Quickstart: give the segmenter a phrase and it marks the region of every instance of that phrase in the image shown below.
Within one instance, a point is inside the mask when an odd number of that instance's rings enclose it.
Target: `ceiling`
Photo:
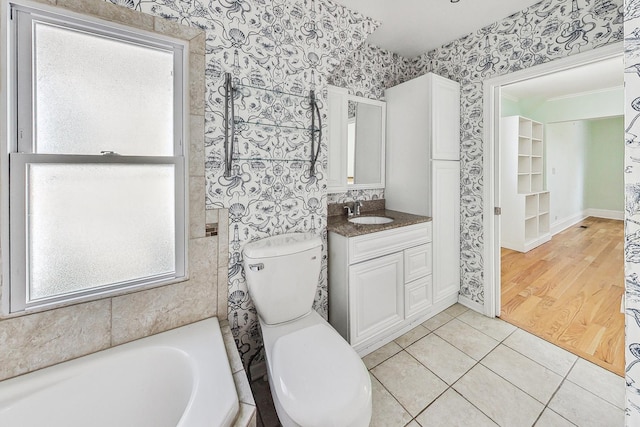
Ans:
[[[623,75],[624,67],[622,54],[618,57],[562,71],[502,87],[502,95],[520,100],[530,98],[540,99],[544,100],[614,88],[621,88],[623,84]]]
[[[366,39],[368,43],[409,58],[413,58],[502,19],[529,6],[536,4],[540,0],[461,0],[456,3],[446,0],[333,0],[380,22],[381,26]]]

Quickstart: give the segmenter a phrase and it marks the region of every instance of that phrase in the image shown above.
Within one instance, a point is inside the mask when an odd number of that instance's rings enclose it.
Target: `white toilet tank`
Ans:
[[[311,310],[317,288],[321,266],[321,250],[322,242],[319,236],[309,233],[292,233],[274,236],[248,243],[243,250],[243,264],[249,292],[259,316],[264,323],[271,325],[293,320],[306,314]]]

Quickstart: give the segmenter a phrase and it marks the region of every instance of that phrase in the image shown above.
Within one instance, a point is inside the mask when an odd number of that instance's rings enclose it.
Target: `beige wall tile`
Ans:
[[[205,237],[205,179],[203,175],[202,177],[190,177],[189,190],[189,220],[190,238],[194,239],[198,238]]]
[[[229,266],[225,265],[218,268],[218,304],[217,311],[219,319],[228,319],[228,267]]]
[[[33,0],[39,3],[51,5],[56,5],[57,1],[58,0]]]
[[[218,308],[218,237],[200,238],[190,241],[190,280],[182,283],[71,306],[0,320],[0,380],[107,348],[119,344],[216,315]],[[90,15],[121,24],[152,31],[156,26],[159,32],[189,41],[190,59],[189,84],[192,112],[190,119],[190,155],[189,174],[203,179],[193,180],[190,190],[191,215],[190,222],[194,236],[204,236],[205,211],[204,206],[204,58],[206,35],[199,29],[182,26],[169,21],[100,0],[36,0],[37,2],[60,6],[78,13]],[[220,290],[223,319],[227,317],[227,283],[228,242],[225,237],[224,267],[220,269],[225,272]],[[112,331],[112,312],[115,318]]]
[[[201,54],[189,53],[189,62],[190,66],[189,73],[190,114],[195,115],[204,115],[205,99],[205,72],[204,74],[205,66],[205,56]]]
[[[255,406],[243,403],[240,403],[240,407],[238,415],[234,424],[232,425],[235,427],[256,427],[256,408]]]
[[[9,319],[0,322],[0,380],[8,378],[108,348],[110,344],[110,300],[107,299]]]
[[[238,352],[235,340],[230,329],[228,321],[224,320],[225,321],[220,321],[220,325],[227,354],[231,369],[234,374],[240,371],[245,370]]]
[[[190,40],[205,32],[197,27],[191,27],[177,23],[161,17],[154,17],[154,30],[159,33],[172,37],[184,40]]]
[[[190,40],[189,50],[193,53],[205,55],[206,51],[206,31],[201,31],[200,33]]]
[[[154,29],[154,17],[144,13],[134,11],[126,7],[115,5],[113,3],[96,0],[58,0],[57,5],[74,11],[80,13],[91,15],[110,21],[150,31]]]
[[[217,224],[219,220],[218,214],[219,210],[217,209],[206,209],[205,218],[207,224]],[[218,243],[222,244],[221,242]]]
[[[246,373],[243,369],[242,371],[236,372],[233,376],[236,389],[240,402],[248,404],[255,406],[255,402],[246,374]]]
[[[215,237],[190,240],[189,250],[190,266],[190,279],[184,282],[121,296],[113,299],[112,341],[114,345],[123,343],[171,329],[216,315],[217,307],[217,279],[214,273],[217,269],[217,260],[216,253],[217,241]]]
[[[218,213],[218,220],[219,228],[218,226],[219,246],[219,255],[220,259],[219,266],[229,265],[229,209],[220,209]]]
[[[189,146],[189,175],[192,176],[204,177],[205,171],[204,165],[205,159],[205,152],[204,147],[205,143],[204,138],[204,116],[194,115],[190,115],[189,132],[190,143]]]

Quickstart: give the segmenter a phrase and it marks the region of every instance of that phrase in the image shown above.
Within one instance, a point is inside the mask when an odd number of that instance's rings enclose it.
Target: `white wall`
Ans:
[[[586,177],[586,161],[587,143],[589,136],[589,127],[587,121],[572,121],[568,122],[546,124],[545,130],[546,152],[546,166],[547,188],[550,192],[550,201],[551,229],[552,233],[564,228],[581,219],[585,208],[584,194]]]

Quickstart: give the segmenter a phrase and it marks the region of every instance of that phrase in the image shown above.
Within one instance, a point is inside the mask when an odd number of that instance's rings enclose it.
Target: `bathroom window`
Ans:
[[[167,283],[185,277],[185,154],[183,150],[183,43],[131,31],[108,24],[12,5],[10,66],[15,110],[9,129],[9,265],[9,312],[16,312],[136,287]]]

